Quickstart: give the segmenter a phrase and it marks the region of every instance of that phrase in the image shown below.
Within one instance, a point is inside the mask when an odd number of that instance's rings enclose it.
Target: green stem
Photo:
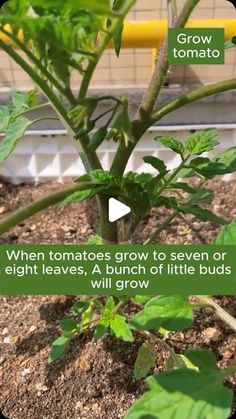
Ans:
[[[222,320],[232,329],[235,331],[236,331],[236,319],[224,310],[222,307],[209,297],[204,295],[196,295],[197,299],[202,303],[207,304],[209,304],[207,305],[214,309],[216,315]]]
[[[179,210],[174,210],[172,214],[171,214],[165,219],[163,223],[158,226],[151,235],[144,243],[144,245],[150,244],[151,243],[159,236],[163,229],[165,229],[169,224],[180,212]],[[207,180],[207,179],[203,178],[205,179],[201,179],[197,188],[195,189],[199,190],[204,184]],[[191,197],[185,201],[188,203],[189,199],[191,199]],[[175,191],[178,195],[179,195],[179,191]],[[178,196],[182,199],[184,198],[182,196]]]
[[[98,202],[100,211],[100,234],[105,244],[116,244],[118,241],[118,235],[117,222],[113,222],[113,223],[109,222],[109,215],[108,211],[109,201],[109,197],[103,195],[99,195],[101,196],[98,196]]]
[[[189,156],[185,157],[182,162],[173,172],[167,179],[162,186],[158,191],[157,196],[160,196],[161,194],[168,186],[181,170],[182,169],[189,158]]]
[[[236,88],[236,78],[229,80],[215,83],[208,86],[204,86],[189,92],[168,102],[155,111],[151,116],[149,123],[151,125],[162,119],[166,115],[176,110],[181,107],[201,99],[224,91],[232,90]]]
[[[67,188],[62,189],[32,203],[20,209],[1,219],[0,224],[0,235],[1,235],[7,232],[18,224],[22,222],[26,219],[43,210],[51,206],[60,202],[66,198],[66,197],[75,192],[89,189],[95,185],[89,181],[85,183],[77,184]]]
[[[177,4],[177,0],[171,0],[172,12],[173,17],[175,18],[177,15],[178,11]]]
[[[155,230],[154,231],[150,236],[144,243],[144,245],[147,245],[152,243],[159,235],[162,231],[164,229],[167,227],[168,227],[169,223],[178,215],[179,211],[177,210],[174,211],[174,212],[170,214],[160,226]]]
[[[132,124],[133,141],[129,143],[127,147],[122,143],[119,146],[115,154],[111,168],[112,171],[120,175],[123,174],[129,159],[134,149],[141,138],[146,131],[152,124],[153,122],[150,117],[168,71],[169,66],[167,53],[168,51],[168,40],[166,39],[161,50],[155,71],[151,80],[146,94],[142,103],[139,108],[138,112],[135,119]],[[181,27],[185,25],[192,11],[199,1],[200,0],[187,0],[175,22],[173,27]]]
[[[45,120],[55,120],[60,121],[59,117],[47,116],[43,116],[45,117],[40,117],[34,120],[33,120],[31,125],[32,125]]]
[[[126,0],[122,8],[119,13],[119,17],[115,14],[108,33],[102,33],[100,39],[101,44],[95,59],[90,60],[86,73],[82,81],[79,93],[79,99],[86,97],[89,86],[95,69],[104,51],[107,47],[110,42],[111,42],[115,32],[119,28],[120,23],[135,3],[136,0]]]
[[[99,115],[94,119],[93,118],[93,122],[95,122],[96,124],[97,121],[111,112],[112,112],[117,109],[117,105],[112,108],[110,108]]]
[[[146,115],[150,115],[153,109],[163,84],[166,78],[169,67],[168,60],[168,39],[167,37],[160,52],[159,58],[154,72],[145,97],[143,101],[139,110],[140,114],[144,116]],[[179,15],[176,19],[174,23],[173,27],[177,28],[180,27],[184,27],[192,11],[200,0],[186,0],[186,1]]]
[[[31,108],[26,109],[23,111],[13,116],[16,118],[18,118],[25,115],[26,114],[40,110],[46,107],[50,106],[50,102],[47,102],[45,103],[31,107]]]

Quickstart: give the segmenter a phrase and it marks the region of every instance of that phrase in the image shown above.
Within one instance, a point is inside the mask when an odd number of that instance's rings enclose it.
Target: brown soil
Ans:
[[[72,305],[77,297],[10,297],[1,297],[0,324],[0,409],[10,419],[120,419],[134,401],[145,390],[145,382],[135,382],[133,375],[133,367],[138,348],[143,340],[139,335],[133,345],[105,336],[102,340],[95,342],[92,338],[92,332],[75,338],[65,356],[52,365],[46,364],[51,343],[59,334],[59,321],[70,314]],[[98,218],[95,212],[95,204],[92,200],[89,204],[73,204],[63,209],[48,209],[30,219],[3,236],[0,243],[84,243],[93,232]],[[217,356],[219,366],[223,368],[235,361],[235,352],[236,338],[234,333],[212,314],[209,309],[199,309],[196,314],[194,327],[183,332],[171,333],[168,340],[177,352],[181,352],[190,347],[198,347],[211,348]],[[210,243],[220,229],[211,223],[202,223],[190,216],[176,218],[166,232],[162,234],[161,241],[171,243]],[[3,216],[15,209],[58,187],[58,183],[36,186],[24,185],[17,188],[0,181],[0,212]],[[236,192],[236,182],[223,182],[215,181],[210,183],[215,191],[215,199],[211,207],[217,214],[230,219],[236,216],[235,200]],[[164,219],[166,211],[161,208],[152,212],[151,216],[144,221],[137,232],[135,240],[139,241],[149,233],[157,223]],[[215,299],[232,315],[236,316],[235,297],[219,297]],[[167,354],[160,348],[155,371],[162,370]],[[229,386],[236,387],[236,377],[232,376],[228,381]]]

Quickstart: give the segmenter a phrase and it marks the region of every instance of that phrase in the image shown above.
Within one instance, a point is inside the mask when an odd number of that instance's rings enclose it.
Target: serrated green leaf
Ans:
[[[60,321],[60,327],[64,330],[62,331],[69,332],[74,332],[77,328],[77,323],[72,319],[71,319],[67,318],[69,319],[64,319]]]
[[[154,138],[154,140],[161,142],[161,144],[177,153],[181,155],[182,159],[183,157],[185,152],[185,148],[183,143],[173,137],[169,136],[159,136]]]
[[[214,198],[214,191],[210,189],[206,188],[202,188],[194,192],[189,200],[189,201],[191,204],[204,203],[202,202],[211,203]]]
[[[67,336],[63,334],[62,336],[61,336],[53,342],[51,351],[49,355],[48,362],[49,364],[57,360],[60,356],[64,354],[65,351],[69,345],[71,338],[71,336]]]
[[[199,370],[205,373],[209,373],[218,369],[215,355],[210,351],[206,349],[190,349],[185,352],[185,356],[197,367],[199,368]]]
[[[19,113],[37,104],[37,92],[34,88],[34,90],[30,90],[29,92],[21,92],[23,91],[13,93],[12,98],[12,102],[10,106],[11,112],[14,115]]]
[[[143,159],[145,163],[149,164],[156,169],[161,173],[165,172],[165,173],[167,172],[167,168],[164,162],[160,159],[154,156],[145,156]]]
[[[133,342],[134,339],[131,331],[127,323],[126,324],[126,319],[125,317],[118,314],[117,314],[111,319],[110,323],[110,327],[112,331],[115,335],[116,337],[121,339],[127,342]]]
[[[100,338],[105,334],[108,329],[109,325],[105,323],[104,324],[101,320],[101,322],[99,322],[96,326],[94,333],[94,339],[96,340]]]
[[[155,349],[154,345],[147,343],[143,343],[138,352],[134,367],[134,376],[136,380],[140,380],[147,377],[148,374],[150,373],[151,369],[155,367],[157,357],[155,353]]]
[[[7,128],[5,131],[5,136],[3,140],[1,141],[0,146],[0,162],[2,162],[7,159],[7,158],[11,153],[14,149],[19,141],[24,135],[27,129],[32,123],[32,122],[25,118],[20,118],[9,123]]]
[[[209,221],[213,222],[217,224],[225,225],[229,223],[229,221],[228,221],[223,218],[216,215],[209,210],[204,208],[202,208],[195,204],[191,205],[187,204],[189,205],[181,205],[178,207],[181,212],[188,213],[193,215],[202,221]]]
[[[111,296],[107,299],[106,304],[102,311],[102,315],[101,319],[107,319],[109,322],[111,319],[114,315],[116,308],[115,302],[113,297]]]
[[[63,7],[71,7],[81,9],[85,9],[90,10],[97,13],[106,14],[110,14],[111,9],[110,9],[108,0],[89,0],[89,2],[85,0],[63,0]],[[47,7],[50,8],[58,8],[62,6],[61,0],[47,0]],[[43,0],[31,0],[31,3],[33,7],[41,7],[44,5],[42,1]]]
[[[89,298],[85,298],[76,302],[73,306],[73,312],[78,315],[80,315],[82,314],[89,308],[91,301]]]
[[[175,183],[171,183],[169,187],[169,189],[180,189],[188,193],[192,194],[196,193],[196,189],[192,188],[188,183],[184,182],[177,182]]]
[[[174,179],[174,181],[179,180],[177,179],[182,179],[196,177],[196,176],[200,177],[192,168],[188,168],[186,165],[186,167],[180,170]]]
[[[105,184],[113,186],[120,186],[122,181],[122,178],[114,173],[108,171],[97,169],[99,170],[94,170],[90,172],[90,177],[92,182],[93,181],[99,184]]]
[[[218,236],[214,241],[213,243],[215,244],[222,245],[235,245],[236,243],[236,219],[229,224],[223,227],[223,228]]]
[[[150,330],[151,329],[156,329],[160,327],[163,327],[169,330],[179,330],[184,329],[190,327],[193,321],[193,314],[192,307],[186,297],[180,296],[162,296],[153,298],[145,305],[143,309],[133,316],[129,323],[134,327],[138,329]]]
[[[211,159],[200,157],[192,160],[189,165],[192,168],[197,172],[208,179],[210,179],[218,175],[222,175],[232,173],[236,171],[236,147],[233,147],[219,154]]]
[[[79,202],[81,202],[97,194],[98,190],[99,189],[95,188],[93,189],[89,189],[81,191],[74,192],[74,193],[70,195],[61,202],[59,206],[60,208],[72,203]]]
[[[87,243],[87,244],[94,245],[101,245],[103,244],[103,240],[102,237],[96,234],[96,235],[91,236],[88,240]]]
[[[216,370],[209,374],[202,371],[197,371],[190,369],[178,369],[165,372],[149,377],[147,380],[150,390],[141,397],[130,409],[124,419],[168,419],[172,418],[179,419],[224,419],[228,417],[230,413],[232,401],[232,390],[224,386],[222,377],[220,372]]]
[[[185,145],[186,149],[190,154],[191,155],[199,155],[205,152],[212,150],[218,143],[216,139],[217,135],[217,133],[215,129],[208,129],[208,130],[196,132],[189,137]]]
[[[178,208],[178,203],[175,197],[170,197],[159,195],[161,196],[155,197],[155,195],[152,199],[151,204],[152,207],[157,207],[164,206],[169,209],[173,208],[176,209]]]

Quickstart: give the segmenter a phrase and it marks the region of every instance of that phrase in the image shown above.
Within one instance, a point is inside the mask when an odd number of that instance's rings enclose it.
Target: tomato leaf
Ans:
[[[68,332],[72,332],[76,330],[77,328],[77,323],[72,319],[67,318],[69,319],[64,319],[60,321],[60,327],[64,330],[62,331]]]
[[[216,139],[217,133],[215,129],[208,129],[210,130],[200,131],[196,132],[189,137],[187,141],[185,146],[187,151],[192,155],[199,155],[205,152],[212,150],[218,143]]]
[[[194,362],[200,365],[200,372],[193,369],[180,369],[172,370],[151,376],[147,380],[150,390],[143,395],[139,400],[135,402],[126,415],[124,419],[167,419],[171,418],[190,419],[207,419],[205,418],[224,419],[230,415],[231,406],[233,397],[232,390],[223,385],[223,377],[221,372],[212,366],[212,355],[203,355],[199,353],[193,356]],[[206,369],[202,364],[210,360],[210,366]]]
[[[226,245],[235,245],[236,243],[236,219],[229,224],[225,226],[224,226],[219,235],[215,240],[213,243],[215,244]]]
[[[161,144],[177,153],[181,155],[182,159],[183,158],[185,151],[185,147],[183,143],[173,137],[169,136],[158,136],[153,139],[162,143]]]
[[[167,168],[164,162],[160,159],[154,156],[145,156],[143,159],[145,163],[149,164],[156,169],[161,173],[163,172],[167,173]]]
[[[63,334],[62,336],[61,336],[53,342],[51,351],[49,355],[48,362],[49,364],[55,361],[62,355],[63,355],[69,345],[71,338],[71,336],[67,336]]]
[[[5,132],[5,136],[3,140],[0,144],[0,162],[1,162],[7,159],[7,158],[11,153],[14,149],[19,141],[24,135],[27,129],[32,123],[32,122],[25,118],[19,118],[21,119],[12,120],[14,121],[10,122]]]
[[[193,321],[193,314],[192,307],[187,298],[178,295],[176,296],[163,296],[155,297],[148,301],[148,302],[141,311],[134,315],[130,322],[131,326],[138,329],[150,330],[151,329],[156,329],[160,327],[163,327],[169,330],[179,330],[184,329],[190,327]]]
[[[217,224],[225,225],[229,223],[229,221],[228,221],[223,218],[216,215],[209,210],[204,208],[202,208],[195,204],[194,205],[188,204],[186,205],[181,205],[178,207],[181,212],[188,213],[193,215],[202,221],[209,221],[213,222]]]
[[[155,367],[156,361],[155,349],[154,345],[144,342],[140,348],[139,349],[134,368],[134,376],[136,380],[140,380],[146,377],[149,373],[151,369]]]
[[[190,167],[203,176],[208,179],[210,179],[217,175],[222,175],[232,173],[236,171],[236,147],[233,147],[219,154],[211,159],[200,157],[194,159],[189,163],[189,167]]]
[[[133,342],[134,339],[131,331],[127,323],[126,324],[126,319],[125,317],[118,314],[117,314],[111,319],[110,324],[110,328],[117,338],[121,338],[123,340],[127,342]]]

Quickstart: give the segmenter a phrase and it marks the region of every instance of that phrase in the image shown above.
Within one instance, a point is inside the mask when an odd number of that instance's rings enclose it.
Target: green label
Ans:
[[[181,294],[185,295],[198,294],[236,295],[236,246],[204,245],[151,245],[147,246],[137,245],[107,246],[73,245],[0,245],[0,294],[5,295],[100,295],[122,295]]]
[[[168,33],[168,58],[169,64],[185,65],[192,64],[224,64],[224,28],[169,28]]]

